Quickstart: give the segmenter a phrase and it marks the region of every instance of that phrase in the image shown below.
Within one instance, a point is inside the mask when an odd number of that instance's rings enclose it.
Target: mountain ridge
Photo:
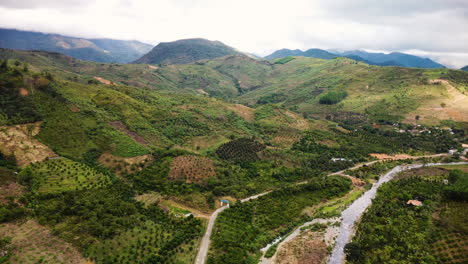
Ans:
[[[124,63],[132,61],[139,57],[151,49],[152,45],[147,44],[136,40],[120,40],[104,38],[83,38],[39,32],[27,31],[12,29],[0,28],[0,48],[4,48],[20,50],[40,50],[58,52],[71,56],[78,59],[98,62],[117,63]]]
[[[417,56],[399,52],[392,52],[388,54],[382,53],[373,53],[360,50],[353,50],[340,52],[338,51],[333,51],[333,52],[320,49],[309,49],[305,51],[300,50],[280,49],[267,56],[263,57],[266,59],[275,59],[290,56],[299,56],[323,59],[332,59],[338,57],[345,57],[364,62],[371,65],[384,66],[394,66],[420,68],[446,68],[445,66],[434,61],[428,58],[424,58]]]

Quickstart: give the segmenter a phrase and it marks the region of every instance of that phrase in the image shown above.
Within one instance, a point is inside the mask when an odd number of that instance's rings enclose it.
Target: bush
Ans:
[[[348,94],[347,93],[346,91],[330,91],[320,97],[319,102],[320,104],[324,104],[331,105],[336,104],[346,98]]]

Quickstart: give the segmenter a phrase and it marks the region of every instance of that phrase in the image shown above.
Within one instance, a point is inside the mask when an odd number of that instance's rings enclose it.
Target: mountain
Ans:
[[[364,62],[371,65],[386,66],[394,66],[420,68],[445,68],[445,66],[436,62],[435,62],[428,58],[423,58],[416,56],[403,53],[395,52],[389,54],[379,53],[372,53],[360,50],[356,50],[340,52],[338,50],[333,53],[319,49],[310,49],[304,52],[300,50],[281,49],[263,58],[270,59],[268,60],[290,56],[299,56],[323,59],[333,59],[340,56]]]
[[[314,58],[323,59],[332,59],[337,57],[338,56],[327,51],[319,49],[311,49],[304,51],[302,51],[298,49],[294,50],[286,49],[282,49],[277,51],[276,51],[269,55],[264,57],[264,58],[269,60],[286,57],[289,56],[301,56]]]
[[[466,66],[461,68],[460,70],[468,71],[468,65]]]
[[[108,39],[91,39],[71,37],[55,34],[49,34],[37,32],[23,31],[11,29],[0,29],[0,48],[4,48],[20,50],[39,50],[59,52],[73,57],[78,59],[99,62],[105,62],[126,63],[137,59],[150,50],[152,46],[138,41],[131,41]]]
[[[360,57],[367,61],[371,64],[382,66],[397,66],[419,68],[445,68],[445,66],[436,62],[435,62],[428,58],[422,58],[418,56],[397,52],[393,52],[388,54],[380,53],[373,53],[360,50],[354,50],[350,51],[346,51],[340,54],[347,57],[351,55]]]
[[[171,42],[164,42],[160,43],[149,52],[134,62],[140,64],[144,63],[147,64],[185,64],[204,59],[211,59],[228,55],[243,54],[219,41],[212,41],[200,38],[195,38],[193,39],[184,39]]]

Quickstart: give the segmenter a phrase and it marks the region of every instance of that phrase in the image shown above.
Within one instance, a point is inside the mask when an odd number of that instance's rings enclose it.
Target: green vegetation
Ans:
[[[459,228],[467,221],[466,214],[462,214],[459,208],[466,208],[467,190],[466,181],[468,174],[461,171],[454,170],[449,173],[449,185],[444,185],[441,180],[432,180],[425,175],[400,179],[386,184],[380,188],[371,208],[365,214],[359,224],[357,233],[352,243],[346,245],[347,258],[350,263],[389,263],[393,262],[404,263],[462,263],[467,260],[462,251],[468,237],[465,228]],[[416,199],[422,201],[422,206],[413,206],[406,203],[409,199]]]
[[[347,168],[356,163],[372,159],[368,153],[401,153],[416,154],[442,152],[459,147],[466,136],[466,124],[454,121],[443,121],[453,132],[433,127],[418,127],[394,122],[416,108],[415,101],[424,105],[430,96],[445,94],[443,85],[429,85],[428,80],[450,73],[451,83],[461,90],[465,76],[444,69],[430,70],[373,67],[346,59],[337,59],[328,61],[300,58],[277,64],[240,55],[234,55],[183,65],[139,65],[101,64],[76,60],[56,53],[0,50],[0,71],[0,130],[5,132],[1,141],[12,145],[38,141],[54,151],[59,157],[17,168],[15,162],[23,159],[28,164],[28,156],[18,152],[0,156],[0,175],[8,175],[8,182],[0,182],[0,187],[9,190],[18,187],[11,197],[0,197],[0,222],[34,219],[54,235],[73,245],[85,257],[99,263],[191,263],[203,228],[202,220],[183,216],[192,208],[207,214],[214,209],[217,199],[240,199],[269,190],[276,190],[254,201],[232,204],[232,208],[223,212],[216,224],[210,263],[253,263],[259,258],[259,249],[308,219],[302,210],[326,201],[318,213],[335,214],[359,195],[359,191],[349,193],[350,180],[337,177],[323,178],[325,174]],[[464,196],[464,179],[458,179],[443,192],[451,199]],[[386,168],[385,165],[360,169],[352,175],[365,179],[373,177]],[[26,124],[41,121],[21,128],[32,130],[23,133],[28,142],[14,142],[15,124]],[[136,202],[135,197],[158,192],[151,206]],[[34,155],[37,145],[27,145],[25,153]],[[176,201],[183,209],[172,206],[165,206],[167,201]],[[257,107],[252,108],[230,102],[241,102]],[[427,92],[422,100],[419,94],[423,90]],[[294,185],[305,180],[311,181],[307,184]],[[447,221],[460,222],[457,217]],[[20,171],[17,179],[13,170]]]
[[[325,94],[320,96],[319,101],[320,104],[326,104],[331,105],[336,104],[346,98],[347,94],[348,95],[346,91],[330,91]]]
[[[31,191],[42,193],[58,193],[75,190],[98,188],[109,184],[111,180],[108,176],[98,172],[92,168],[84,164],[75,162],[64,158],[61,158],[33,164],[23,169],[18,175],[20,183],[29,187]]]
[[[216,154],[222,159],[228,159],[247,162],[259,160],[257,153],[265,148],[265,146],[254,140],[245,138],[235,140],[231,141],[222,145],[217,149]]]
[[[259,249],[271,242],[274,238],[285,234],[307,219],[301,212],[306,207],[318,204],[320,201],[342,195],[350,190],[350,180],[340,177],[329,177],[314,180],[306,184],[293,186],[284,188],[261,197],[255,200],[244,203],[237,203],[231,206],[229,210],[224,211],[219,215],[212,238],[212,249],[207,263],[257,263],[259,256]]]
[[[277,64],[285,64],[295,59],[295,58],[291,56],[287,56],[287,57],[280,58],[275,60],[274,63]]]

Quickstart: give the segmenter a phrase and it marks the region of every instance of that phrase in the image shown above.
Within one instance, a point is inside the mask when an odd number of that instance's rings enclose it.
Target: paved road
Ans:
[[[200,247],[197,256],[195,260],[195,264],[205,264],[207,257],[213,229],[214,224],[218,215],[223,211],[229,207],[225,206],[217,209],[211,216],[208,223],[205,233],[200,244]],[[366,162],[341,171],[329,174],[328,176],[337,175],[343,174],[345,170],[353,170],[366,165],[370,165],[383,160],[376,160],[374,161]],[[273,191],[274,190],[272,190],[265,192],[248,197],[239,201],[244,202],[256,199]],[[424,158],[425,157],[435,157],[446,156],[449,154],[438,154],[434,155],[414,156],[413,155],[412,159]],[[306,184],[308,181],[297,182],[296,185]]]

